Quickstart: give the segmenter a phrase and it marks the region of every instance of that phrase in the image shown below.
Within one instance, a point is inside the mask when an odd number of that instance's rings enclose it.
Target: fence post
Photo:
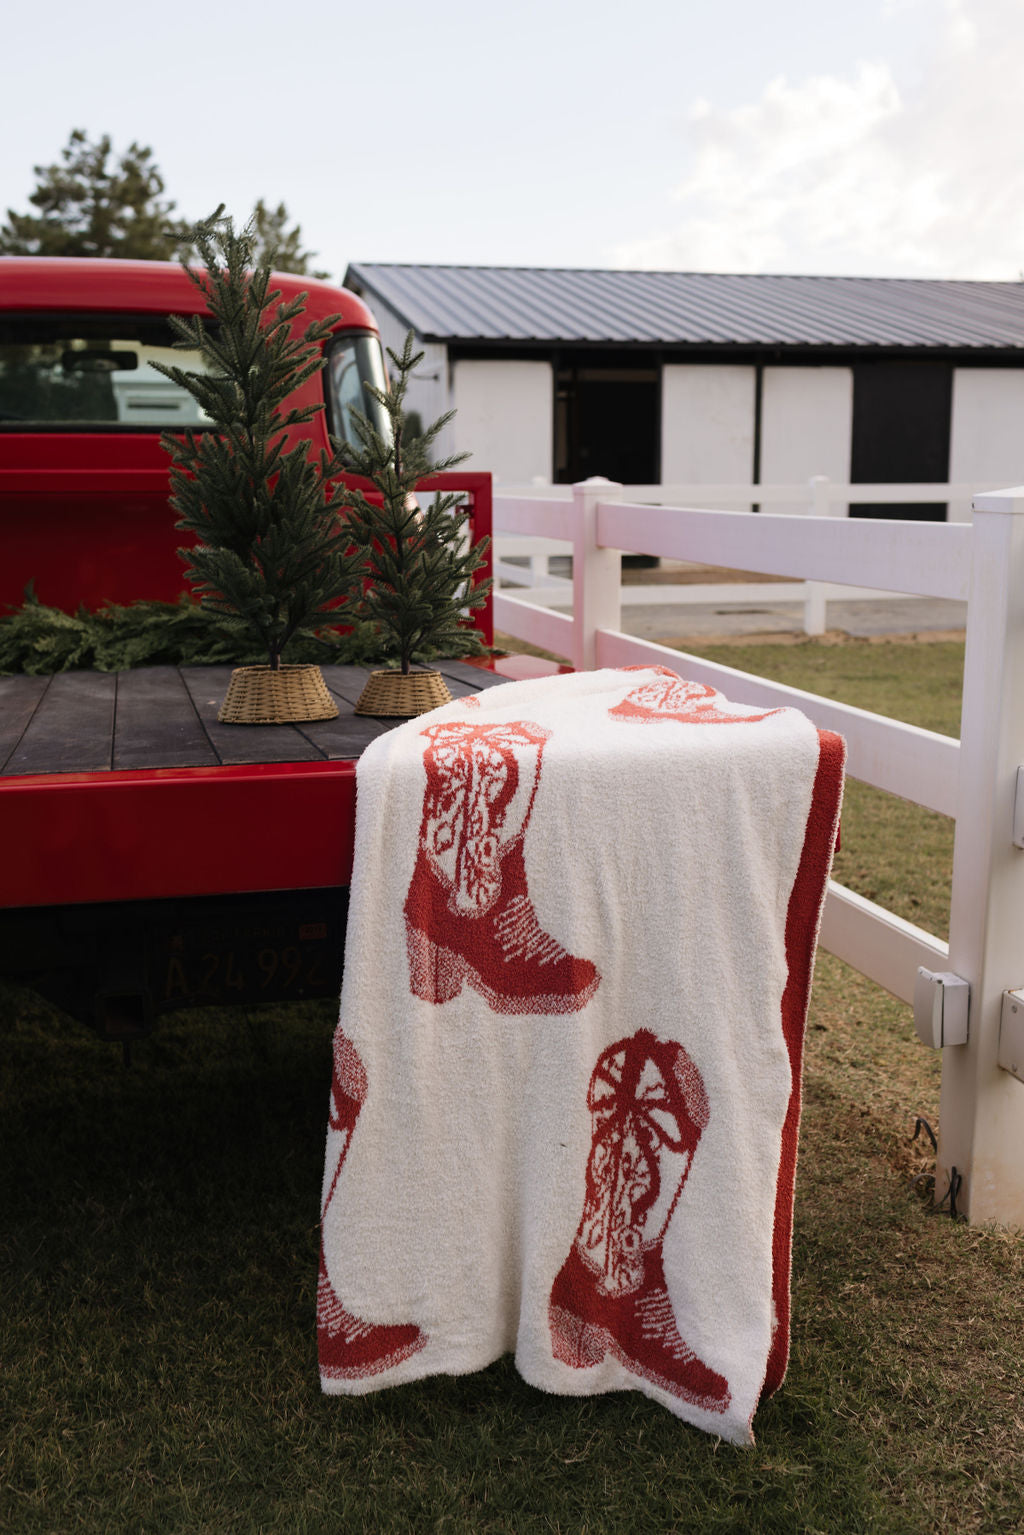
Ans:
[[[1024,761],[1024,486],[975,498],[950,929],[950,969],[970,982],[969,1042],[944,1049],[936,1196],[941,1201],[955,1175],[962,1179],[956,1202],[974,1224],[990,1221],[1024,1228],[1024,1085],[997,1064],[1002,991],[1024,987],[1024,851],[1012,844],[1017,767]]]
[[[595,667],[595,632],[597,628],[619,629],[621,625],[621,555],[618,550],[600,547],[597,542],[597,502],[618,499],[622,491],[621,484],[599,477],[593,477],[572,486],[575,516],[573,534],[573,665],[578,671]]]
[[[805,584],[804,607],[804,633],[810,636],[824,635],[826,628],[826,610],[827,588],[825,583],[809,580]],[[828,492],[829,480],[827,476],[817,475],[810,478],[809,485],[811,496],[809,516],[830,516],[831,506]]]

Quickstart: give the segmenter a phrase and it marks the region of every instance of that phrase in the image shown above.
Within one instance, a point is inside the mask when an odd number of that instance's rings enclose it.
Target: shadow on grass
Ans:
[[[796,1531],[927,1530],[955,1507],[967,1528],[999,1528],[1017,1504],[997,1460],[968,1428],[971,1381],[953,1378],[951,1301],[932,1302],[954,1269],[978,1286],[1020,1275],[1020,1246],[932,1220],[906,1192],[906,1167],[894,1168],[884,1103],[861,1112],[856,1063],[870,1046],[842,1039],[844,980],[825,983],[825,1006],[810,1063],[796,1235],[793,1363],[784,1389],[757,1415],[757,1448],[737,1451],[684,1426],[661,1408],[632,1393],[573,1401],[544,1395],[523,1383],[507,1359],[474,1376],[437,1379],[353,1400],[319,1395],[314,1342],[317,1223],[334,1008],[306,1005],[247,1020],[236,1013],[178,1015],[166,1021],[125,1072],[119,1056],[24,992],[0,991],[3,1226],[2,1269],[5,1446],[0,1526],[23,1531],[142,1529],[241,1531]],[[995,1342],[1002,1313],[977,1304],[977,1359],[989,1355],[986,1389],[995,1387],[993,1356],[1007,1383],[1011,1354]],[[957,1422],[972,1436],[949,1447]],[[888,1014],[869,1027],[884,1038]]]

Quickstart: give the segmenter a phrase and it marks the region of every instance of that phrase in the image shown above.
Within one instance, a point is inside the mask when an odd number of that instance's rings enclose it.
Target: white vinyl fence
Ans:
[[[738,509],[802,506],[810,516],[845,516],[849,503],[872,504],[970,503],[978,493],[1000,488],[995,484],[865,484],[830,481],[826,476],[814,476],[803,484],[695,484],[631,485],[620,487],[621,502]],[[770,583],[694,583],[631,585],[625,600],[631,606],[649,605],[800,604],[803,611],[802,628],[807,635],[821,635],[827,627],[827,602],[835,600],[898,598],[907,594],[851,585],[808,581],[774,581]],[[499,587],[520,588],[511,594],[535,604],[562,609],[573,606],[572,579],[551,572],[550,560],[571,554],[571,543],[548,536],[515,534],[498,530],[495,539],[495,576]],[[530,487],[506,493],[513,499],[571,499],[571,486]]]
[[[572,488],[570,497],[495,496],[494,523],[497,534],[555,538],[572,547],[572,614],[563,614],[498,591],[493,602],[496,628],[566,657],[578,668],[662,663],[746,703],[799,706],[817,726],[839,731],[847,740],[849,775],[956,819],[949,945],[832,881],[820,936],[825,947],[906,1002],[914,1002],[919,968],[969,983],[968,1043],[944,1046],[936,1194],[959,1183],[958,1205],[974,1224],[991,1220],[1024,1228],[1024,1080],[1024,1047],[1024,1000],[1003,995],[1024,988],[1024,802],[1015,817],[1018,765],[1024,763],[1024,487],[975,497],[973,522],[956,524],[696,509],[625,501],[622,486],[589,482]],[[621,556],[625,551],[858,587],[967,601],[967,642],[960,741],[630,637],[621,631]],[[915,487],[918,501],[940,499],[933,487]]]

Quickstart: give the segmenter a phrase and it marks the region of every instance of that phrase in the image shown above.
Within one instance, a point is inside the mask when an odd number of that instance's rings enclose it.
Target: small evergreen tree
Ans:
[[[394,376],[386,392],[368,384],[363,386],[385,409],[391,425],[390,439],[377,431],[365,414],[351,412],[360,444],[342,446],[339,451],[347,469],[369,480],[380,497],[380,505],[356,488],[344,492],[350,509],[347,526],[353,538],[365,549],[368,583],[360,605],[360,615],[380,626],[405,675],[415,660],[456,649],[466,654],[468,638],[480,650],[480,632],[465,630],[464,613],[484,606],[491,581],[472,582],[473,575],[482,567],[489,539],[470,544],[467,538],[468,512],[460,507],[459,493],[436,493],[427,508],[421,510],[413,493],[421,478],[453,467],[469,455],[462,453],[434,463],[430,455],[433,442],[455,412],[448,412],[421,433],[412,430],[403,404],[411,375],[425,354],[413,352],[413,332],[408,333],[401,356],[387,348]]]
[[[271,669],[279,669],[284,648],[295,634],[310,634],[318,621],[334,615],[330,606],[351,595],[358,584],[364,559],[337,518],[346,498],[328,483],[344,466],[324,451],[314,460],[304,439],[287,449],[287,429],[309,422],[323,406],[281,409],[288,396],[324,365],[321,347],[336,317],[309,324],[301,335],[292,335],[292,325],[303,312],[305,295],[281,304],[279,290],[270,290],[270,266],[265,262],[253,265],[255,235],[252,221],[239,233],[221,211],[196,226],[191,236],[205,269],[185,269],[207,300],[213,323],[200,316],[171,319],[180,345],[198,350],[208,371],[192,372],[154,364],[196,399],[215,429],[163,434],[162,443],[171,456],[171,505],[178,515],[177,527],[197,535],[197,547],[179,552],[188,565],[186,575],[209,610],[237,618],[264,644]]]

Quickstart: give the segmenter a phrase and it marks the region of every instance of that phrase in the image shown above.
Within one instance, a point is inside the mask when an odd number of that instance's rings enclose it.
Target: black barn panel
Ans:
[[[626,484],[657,483],[660,477],[660,369],[656,367],[581,365],[559,367],[556,372],[555,479],[557,483],[574,483],[597,474]]]
[[[866,483],[946,482],[948,477],[953,364],[943,361],[907,361],[858,362],[853,366],[854,394],[851,458],[851,481]],[[945,503],[910,505],[889,504],[873,505],[851,503],[850,516],[890,517],[902,520],[944,520],[948,512]]]

